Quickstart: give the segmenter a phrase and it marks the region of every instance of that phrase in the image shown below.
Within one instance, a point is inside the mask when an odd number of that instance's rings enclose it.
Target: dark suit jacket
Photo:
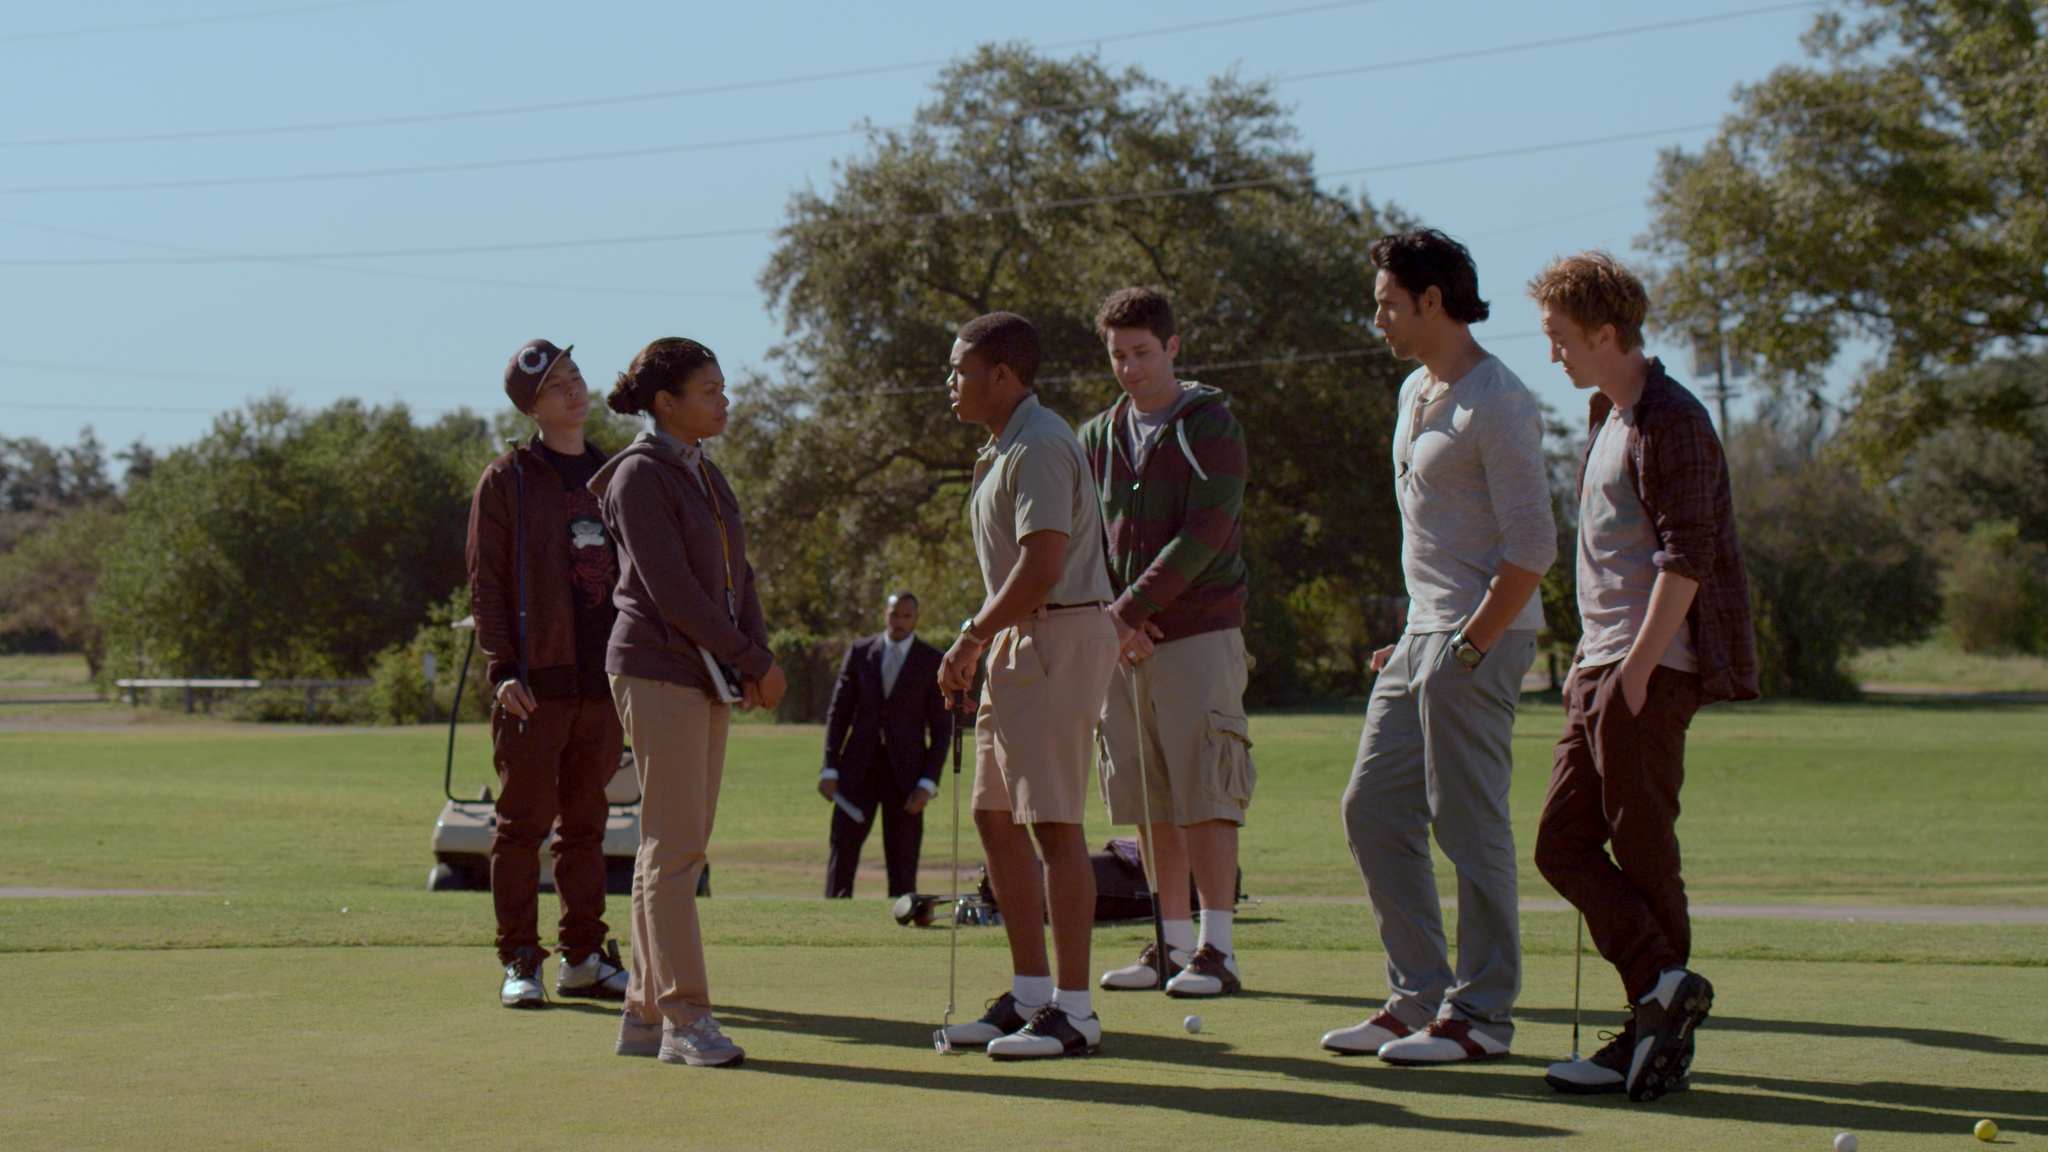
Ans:
[[[885,699],[882,690],[882,659],[887,638],[885,633],[857,640],[849,646],[829,706],[823,766],[839,770],[839,788],[851,797],[864,797],[870,789],[907,796],[921,777],[938,783],[948,748],[952,721],[935,678],[943,655],[939,650],[913,637],[892,693]],[[877,763],[885,748],[887,763]]]

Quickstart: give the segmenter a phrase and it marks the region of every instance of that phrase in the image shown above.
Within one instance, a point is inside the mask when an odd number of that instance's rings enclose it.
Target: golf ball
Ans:
[[[1998,1127],[1992,1120],[1984,1119],[1977,1122],[1973,1130],[1975,1135],[1980,1141],[1989,1142],[1994,1141],[1998,1134]]]
[[[1833,1146],[1836,1152],[1856,1152],[1858,1145],[1857,1137],[1853,1133],[1843,1132],[1834,1137]]]
[[[1201,1017],[1197,1015],[1190,1015],[1184,1018],[1183,1025],[1185,1031],[1191,1034],[1200,1033],[1203,1023]]]

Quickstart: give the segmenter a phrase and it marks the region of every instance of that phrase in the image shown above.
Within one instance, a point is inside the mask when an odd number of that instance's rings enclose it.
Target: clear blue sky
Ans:
[[[1377,169],[1328,179],[1400,206],[1472,244],[1495,318],[1476,332],[1542,396],[1569,414],[1584,411],[1548,357],[1521,285],[1550,255],[1600,245],[1631,256],[1658,150],[1703,143],[1738,85],[1800,58],[1798,37],[1817,10],[1756,0],[1371,2],[1192,0],[1146,8],[1073,2],[830,4],[792,0],[726,4],[231,0],[11,6],[0,50],[0,434],[67,442],[88,422],[112,448],[141,437],[160,449],[200,435],[214,413],[277,388],[309,407],[347,396],[408,403],[427,415],[460,406],[497,409],[503,362],[529,336],[572,342],[593,384],[607,381],[643,342],[670,333],[702,338],[734,369],[759,365],[782,331],[754,284],[791,190],[831,185],[834,161],[861,151],[860,123],[900,124],[926,96],[937,63],[997,39],[1073,53],[1098,38],[1104,58],[1186,86],[1228,69],[1275,81],[1321,171]],[[501,109],[801,77],[899,64],[915,67],[703,95],[328,130],[159,138],[163,136]],[[355,258],[357,254],[720,231],[728,237],[535,250]],[[1486,56],[1483,50],[1737,13],[1735,18]],[[1461,59],[1316,79],[1310,73],[1457,54]],[[499,166],[312,180],[266,178],[456,165]],[[220,254],[326,258],[206,263],[132,262]],[[504,167],[501,162],[639,150],[654,153]],[[1541,150],[1453,163],[1418,163],[1514,149]],[[1609,144],[1546,147],[1626,134]]]

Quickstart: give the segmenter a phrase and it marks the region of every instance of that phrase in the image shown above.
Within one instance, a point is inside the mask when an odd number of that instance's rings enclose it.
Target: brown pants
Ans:
[[[721,781],[731,706],[714,702],[697,688],[615,674],[610,678],[618,713],[632,739],[642,799],[641,832],[632,899],[632,962],[624,1010],[643,1023],[679,1028],[712,1013],[696,900],[697,882],[704,869]]]
[[[1690,946],[1690,926],[1676,834],[1686,732],[1699,703],[1698,675],[1661,667],[1653,671],[1641,714],[1630,714],[1621,687],[1620,662],[1578,671],[1567,694],[1567,727],[1556,748],[1553,775],[1538,828],[1534,860],[1545,879],[1584,914],[1588,930],[1601,955],[1617,968],[1632,1003],[1653,989],[1662,971],[1687,964]]]
[[[509,963],[524,946],[538,949],[539,849],[552,830],[556,836],[552,848],[554,882],[562,907],[559,935],[562,952],[574,963],[601,948],[609,930],[603,919],[606,875],[602,847],[608,812],[605,790],[621,759],[623,734],[611,701],[601,698],[553,697],[540,700],[522,732],[520,722],[496,705],[492,712],[492,733],[499,788],[490,858],[490,879],[497,921],[496,944],[501,963]]]

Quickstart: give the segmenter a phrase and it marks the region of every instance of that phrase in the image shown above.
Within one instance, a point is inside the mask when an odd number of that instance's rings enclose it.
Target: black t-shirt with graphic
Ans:
[[[609,698],[610,690],[604,666],[610,634],[616,615],[611,596],[620,573],[615,550],[602,518],[599,500],[586,486],[601,465],[597,453],[588,449],[578,456],[565,456],[543,445],[536,446],[563,481],[571,560],[571,579],[577,659],[576,692],[580,696]]]

